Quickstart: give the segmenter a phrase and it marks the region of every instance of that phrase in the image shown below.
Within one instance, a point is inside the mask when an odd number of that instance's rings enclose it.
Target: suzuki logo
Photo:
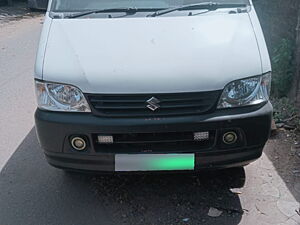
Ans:
[[[158,110],[156,109],[160,108],[159,102],[160,104],[160,102],[157,98],[153,97],[148,100],[147,101],[148,104],[147,107],[148,108],[153,111]]]

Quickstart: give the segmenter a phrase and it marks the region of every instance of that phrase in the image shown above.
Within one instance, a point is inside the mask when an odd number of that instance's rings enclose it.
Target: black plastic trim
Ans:
[[[196,153],[203,157],[202,159],[210,162],[210,165],[202,162],[201,166],[210,167],[215,162],[223,166],[230,165],[232,159],[235,164],[239,162],[250,161],[260,155],[257,149],[261,149],[269,138],[272,115],[272,105],[268,103],[256,110],[252,108],[235,109],[218,111],[210,114],[175,117],[135,118],[103,118],[95,116],[89,113],[68,113],[44,111],[37,109],[35,116],[37,133],[40,144],[48,156],[56,156],[50,163],[54,165],[57,160],[60,167],[67,167],[74,164],[80,167],[81,160],[101,159],[105,165],[107,164],[102,155],[109,156],[110,161],[116,153],[134,153],[129,149],[124,149],[121,151],[112,151],[109,147],[104,151],[95,148],[93,135],[97,134],[148,133],[172,132],[215,131],[218,137],[212,147],[205,149],[186,149],[184,152]],[[235,129],[240,131],[240,134],[243,139],[238,145],[226,146],[219,142],[222,132]],[[69,138],[73,135],[80,135],[86,137],[89,144],[87,151],[79,152],[74,150],[70,147]],[[84,169],[90,169],[101,170],[101,165],[86,165]],[[159,153],[172,153],[168,149],[160,149]],[[179,148],[176,153],[183,153]],[[247,151],[247,157],[242,152]],[[252,148],[254,152],[249,152]],[[76,162],[71,162],[74,158]],[[68,159],[66,163],[65,158]]]

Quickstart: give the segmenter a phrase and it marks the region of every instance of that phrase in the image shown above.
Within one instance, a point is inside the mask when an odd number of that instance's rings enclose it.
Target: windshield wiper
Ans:
[[[189,4],[176,7],[173,7],[162,10],[157,11],[148,15],[147,17],[154,17],[163,15],[172,12],[180,10],[192,10],[203,9],[207,9],[210,11],[216,10],[219,8],[233,8],[237,7],[238,8],[247,6],[247,4],[237,3],[225,3],[207,2],[201,2],[203,3]]]
[[[135,13],[140,10],[137,8],[132,8],[128,7],[130,8],[110,8],[98,10],[94,10],[82,12],[72,14],[64,16],[66,17],[64,18],[76,18],[88,15],[100,13],[113,12],[124,12],[129,15],[131,14],[135,14]]]

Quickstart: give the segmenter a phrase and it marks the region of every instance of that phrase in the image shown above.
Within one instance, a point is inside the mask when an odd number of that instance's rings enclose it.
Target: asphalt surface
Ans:
[[[34,128],[33,114],[35,109],[35,102],[33,82],[33,67],[36,49],[41,26],[41,18],[37,17],[8,23],[0,25],[0,171],[0,225],[48,225],[131,224],[199,224],[220,225],[253,224],[259,225],[272,224],[291,225],[300,224],[300,216],[298,215],[300,195],[300,178],[298,150],[292,146],[295,137],[289,136],[284,132],[280,132],[276,138],[271,139],[265,149],[265,153],[262,158],[244,169],[235,169],[211,172],[204,171],[196,174],[152,174],[130,175],[106,175],[66,173],[51,167],[46,162],[38,143]]]
[[[34,19],[30,19],[17,22],[17,21],[7,24],[0,24],[0,109],[0,138],[0,170],[11,155],[34,125],[33,120],[33,113],[35,109],[35,102],[33,80],[33,68],[38,40],[39,38],[41,26],[41,18]]]

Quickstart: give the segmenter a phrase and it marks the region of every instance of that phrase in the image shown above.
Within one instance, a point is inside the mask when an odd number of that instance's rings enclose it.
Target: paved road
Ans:
[[[33,67],[38,40],[41,27],[41,18],[37,18],[30,20],[24,20],[20,22],[13,22],[9,24],[0,24],[0,109],[0,121],[1,125],[0,132],[0,170],[14,151],[32,128],[33,126],[33,114],[35,106],[35,102],[33,84]]]
[[[34,129],[33,116],[35,105],[32,74],[36,47],[41,27],[41,18],[32,18],[0,25],[0,171],[0,225],[60,225],[131,224],[211,224],[231,225],[244,224],[249,225],[282,224],[291,225],[300,224],[300,216],[295,211],[299,210],[300,190],[300,176],[298,151],[292,144],[295,138],[282,131],[268,143],[262,158],[244,169],[236,169],[214,172],[202,172],[198,174],[146,175],[118,175],[68,174],[51,167],[46,163],[38,143]],[[214,217],[209,216],[208,212],[212,206],[219,215]]]

